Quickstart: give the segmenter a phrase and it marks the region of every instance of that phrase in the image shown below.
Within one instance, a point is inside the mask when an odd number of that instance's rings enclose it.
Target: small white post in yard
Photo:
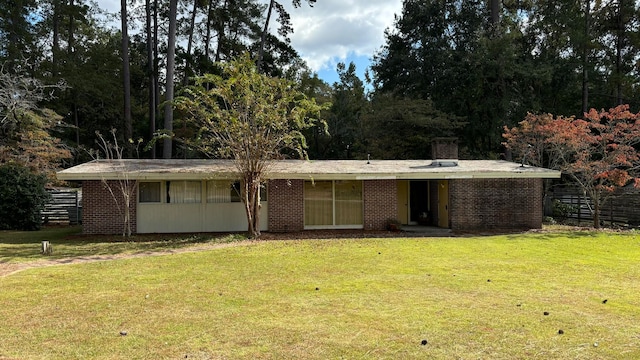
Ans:
[[[43,240],[42,242],[41,253],[45,255],[51,255],[53,251],[50,242],[46,240]]]

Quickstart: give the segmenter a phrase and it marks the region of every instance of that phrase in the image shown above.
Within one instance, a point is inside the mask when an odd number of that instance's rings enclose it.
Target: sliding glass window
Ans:
[[[334,181],[335,201],[335,225],[363,225],[362,183],[362,181]]]
[[[305,226],[309,226],[313,227],[320,226],[361,226],[363,222],[362,181],[306,181],[304,187],[305,219]]]

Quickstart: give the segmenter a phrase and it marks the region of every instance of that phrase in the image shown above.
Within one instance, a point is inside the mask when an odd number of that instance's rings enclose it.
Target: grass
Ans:
[[[46,259],[64,259],[74,257],[101,256],[108,255],[129,254],[182,248],[205,244],[234,242],[244,240],[246,236],[234,234],[228,235],[195,234],[183,235],[178,234],[146,235],[137,235],[127,238],[120,236],[90,236],[80,235],[81,227],[49,227],[35,232],[7,231],[0,231],[0,263],[23,263]],[[53,255],[44,257],[40,254],[41,240],[49,240],[53,246]]]
[[[477,237],[449,238],[273,241],[192,253],[32,269],[0,279],[0,359],[56,359],[60,358],[131,359],[185,358],[194,359],[398,359],[402,358],[467,359],[640,359],[640,237],[632,233],[578,232],[558,232]]]

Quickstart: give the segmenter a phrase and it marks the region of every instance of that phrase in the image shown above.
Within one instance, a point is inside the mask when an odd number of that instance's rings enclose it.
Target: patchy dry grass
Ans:
[[[194,359],[332,359],[336,358],[395,359],[403,358],[468,359],[631,359],[640,357],[640,238],[633,233],[577,232],[558,232],[480,237],[451,238],[272,241],[200,252],[26,270],[0,279],[0,358],[39,359],[77,358],[128,359],[186,358]]]
[[[49,227],[39,231],[30,232],[12,231],[0,231],[0,263],[22,263],[34,261],[63,259],[83,257],[131,254],[147,252],[173,250],[208,244],[217,244],[234,242],[247,239],[244,235],[234,234],[155,234],[137,235],[127,238],[120,236],[98,236],[80,235],[81,227]],[[49,240],[53,247],[53,255],[44,257],[40,252],[42,240]]]

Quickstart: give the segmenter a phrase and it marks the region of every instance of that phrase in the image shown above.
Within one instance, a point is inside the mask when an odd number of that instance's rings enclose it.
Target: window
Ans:
[[[207,203],[219,203],[242,202],[242,196],[241,198],[242,191],[241,182],[237,181],[226,181],[216,180],[207,182]],[[260,188],[260,197],[261,201],[267,201],[267,195],[266,186],[262,185]]]
[[[227,203],[231,202],[231,193],[230,188],[231,186],[229,181],[207,181],[207,203]]]
[[[315,181],[317,182],[306,181],[304,188],[305,216],[305,226],[339,226],[362,225],[363,221],[362,198],[362,181]]]
[[[166,181],[167,195],[167,203],[201,203],[201,181]]]
[[[363,224],[362,183],[361,181],[337,181],[334,183],[335,191],[335,225],[359,225]]]
[[[305,181],[304,188],[305,225],[315,226],[318,225],[333,225],[333,185],[331,181],[317,181],[315,182]]]
[[[157,203],[161,202],[161,182],[140,182],[139,185],[139,203]]]
[[[242,190],[241,183],[238,181],[231,183],[230,194],[231,203],[232,202],[242,202],[241,195]]]

